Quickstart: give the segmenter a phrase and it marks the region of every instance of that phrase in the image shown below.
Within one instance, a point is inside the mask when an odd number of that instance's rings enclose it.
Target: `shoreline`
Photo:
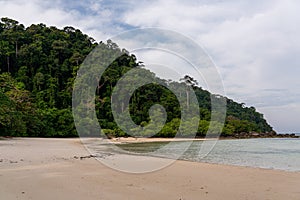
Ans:
[[[178,160],[169,166],[157,171],[141,174],[130,174],[114,170],[104,165],[94,158],[89,153],[81,143],[80,139],[69,139],[19,138],[15,139],[0,140],[0,178],[0,192],[3,199],[10,200],[19,198],[24,199],[81,199],[93,200],[93,199],[116,200],[125,198],[134,200],[147,199],[209,199],[270,199],[275,200],[286,199],[295,200],[299,198],[300,173],[277,170],[206,163],[202,163]]]
[[[254,138],[256,137],[250,138],[238,138],[230,137],[210,138],[143,138],[125,137],[119,137],[115,138],[109,139],[104,139],[102,140],[106,140],[113,144],[139,143],[158,142],[172,142],[191,141],[205,141],[224,140],[235,140],[254,139],[298,139],[300,138],[288,137],[262,137]]]
[[[99,139],[105,141],[110,141],[108,142],[113,144],[124,143],[136,143],[157,142],[164,142],[195,141],[219,140],[233,140],[254,139],[300,139],[300,135],[296,135],[295,137],[291,136],[291,134],[277,134],[281,136],[269,137],[248,137],[244,138],[244,137],[240,138],[234,137],[220,137],[214,138],[197,137],[193,138],[183,137],[168,138],[158,137],[149,138],[141,137],[116,137],[110,138],[104,137],[106,138],[100,137],[16,137],[4,136],[0,136],[0,141],[2,140],[19,139],[59,139],[74,140],[79,139],[77,140],[94,139]]]
[[[113,144],[131,143],[140,143],[157,142],[173,142],[190,141],[197,141],[214,140],[219,140],[216,138],[209,139],[203,138],[142,138],[126,137],[121,137],[117,138],[113,138],[108,140]]]
[[[40,140],[56,140],[58,141],[63,140],[73,142],[79,145],[88,145],[93,142],[98,141],[101,147],[104,143],[104,146],[109,145],[135,144],[150,143],[180,142],[189,141],[187,142],[194,141],[204,141],[233,140],[237,141],[238,140],[264,139],[286,139],[284,138],[245,138],[241,139],[231,138],[207,138],[209,139],[201,138],[143,138],[123,137],[110,139],[98,138],[37,138],[39,137],[34,138],[24,137],[26,138],[19,137],[14,138],[5,138],[5,140],[29,140],[33,139]],[[300,173],[300,169],[298,170],[294,170],[276,168],[259,166],[245,165],[238,164],[224,163],[209,161],[202,161],[183,159],[178,158],[177,161],[190,162],[195,163],[208,164],[228,166],[249,168],[267,170],[273,170],[285,172],[291,172]],[[138,154],[132,153],[123,153],[118,151],[112,151],[112,154],[119,154],[131,156],[138,156],[155,158],[162,159],[173,160],[175,159],[163,156],[151,155],[145,155],[137,153]],[[85,158],[93,158],[97,159],[100,153],[93,151],[85,146],[84,148],[89,154],[81,157]],[[107,153],[106,147],[100,151],[105,154]],[[285,138],[288,139],[296,139],[294,138]],[[76,156],[74,157],[81,158]]]

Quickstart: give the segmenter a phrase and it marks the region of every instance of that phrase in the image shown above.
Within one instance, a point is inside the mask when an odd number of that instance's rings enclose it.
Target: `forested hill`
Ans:
[[[102,45],[103,49],[121,51],[116,44],[111,41],[97,43],[91,37],[72,27],[67,27],[60,29],[53,27],[48,27],[44,24],[33,25],[26,27],[14,20],[2,17],[0,24],[0,65],[1,69],[0,76],[0,136],[26,136],[49,137],[70,137],[77,136],[72,114],[72,96],[73,84],[80,65],[88,54],[98,45]],[[165,107],[167,112],[167,122],[161,131],[154,136],[165,137],[172,137],[177,133],[180,122],[181,112],[176,96],[162,85],[168,84],[182,89],[185,82],[174,81],[170,83],[160,79],[150,72],[139,65],[134,55],[125,54],[112,63],[110,67],[106,70],[95,91],[97,95],[96,102],[97,116],[104,133],[116,136],[127,136],[116,124],[111,111],[111,95],[114,87],[123,74],[134,68],[140,68],[144,70],[143,76],[152,76],[162,83],[161,85],[146,85],[136,91],[130,101],[130,111],[132,119],[139,127],[131,131],[136,133],[150,122],[148,111],[153,104],[159,103]],[[227,112],[224,129],[222,123],[217,120],[211,123],[217,132],[220,128],[224,136],[229,136],[236,133],[245,132],[256,132],[261,133],[273,131],[271,126],[267,123],[262,114],[257,112],[254,107],[245,107],[243,103],[238,103],[223,97],[227,102]],[[193,85],[200,107],[200,120],[197,135],[204,136],[207,132],[211,116],[210,100],[215,96],[195,84]],[[188,82],[194,82],[193,77],[186,76],[183,81]],[[183,125],[188,127],[198,123],[192,120]],[[183,89],[182,93],[183,98],[188,94]],[[186,131],[182,136],[189,136]],[[82,124],[89,120],[83,119]],[[194,105],[187,105],[192,109]]]

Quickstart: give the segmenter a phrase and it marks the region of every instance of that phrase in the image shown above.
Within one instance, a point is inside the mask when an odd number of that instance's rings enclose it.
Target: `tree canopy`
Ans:
[[[72,94],[74,81],[81,64],[89,53],[96,47],[100,45],[104,51],[112,51],[122,52],[122,56],[115,60],[106,70],[95,88],[96,96],[95,100],[97,116],[102,129],[102,134],[117,136],[127,136],[128,134],[117,125],[113,117],[111,103],[113,90],[122,76],[129,71],[140,67],[142,75],[131,81],[138,81],[146,76],[152,76],[158,84],[148,84],[137,89],[130,99],[129,112],[133,121],[137,126],[130,131],[136,135],[141,136],[153,135],[159,137],[173,137],[178,132],[184,137],[189,136],[189,128],[198,123],[197,136],[205,136],[210,125],[217,131],[220,130],[225,137],[240,132],[269,132],[274,129],[267,123],[262,114],[256,111],[255,107],[245,107],[243,103],[238,103],[223,96],[227,103],[227,112],[224,128],[221,120],[211,121],[211,99],[220,98],[201,88],[193,78],[187,75],[177,81],[168,81],[161,79],[138,62],[135,56],[129,54],[112,41],[98,43],[92,38],[75,28],[69,26],[61,29],[43,24],[34,24],[27,27],[12,19],[2,18],[0,23],[0,135],[5,136],[65,137],[72,137],[77,136],[72,113]],[[166,122],[160,131],[156,134],[140,131],[151,123],[149,109],[156,104],[162,105],[166,111]],[[174,93],[170,91],[168,87],[175,88],[183,99],[187,99],[186,107],[192,112],[196,105],[200,110],[200,121],[192,118],[180,127],[181,110],[179,100]],[[190,103],[190,88],[194,89],[199,104]],[[159,116],[160,112],[153,110],[153,116]],[[81,123],[87,123],[90,118],[83,118]],[[121,105],[120,112],[125,112],[126,108]],[[121,92],[117,98],[122,98]]]

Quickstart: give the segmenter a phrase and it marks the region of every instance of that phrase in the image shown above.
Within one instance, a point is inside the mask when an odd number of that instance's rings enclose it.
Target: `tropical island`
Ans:
[[[263,115],[254,108],[217,94],[212,94],[200,86],[191,74],[184,75],[181,80],[164,80],[158,77],[132,55],[112,41],[98,43],[93,39],[76,28],[68,27],[61,29],[43,24],[36,24],[26,27],[13,19],[2,18],[0,23],[0,186],[1,199],[11,200],[16,199],[85,199],[89,200],[100,199],[110,200],[123,199],[144,200],[161,199],[271,199],[275,200],[288,199],[299,199],[299,145],[299,139],[274,139],[269,137],[295,137],[295,135],[278,135],[267,122]],[[78,100],[72,96],[78,75],[87,57],[99,45],[104,55],[111,53],[122,54],[107,69],[96,82],[94,104],[97,117],[96,122],[100,124],[102,132],[91,131],[87,128],[92,119],[83,112],[79,123],[86,138],[78,138],[78,126],[75,127],[76,115],[73,115],[73,103]],[[116,153],[106,142],[118,146],[117,142],[123,140],[138,142],[142,141],[140,149],[150,151],[148,145],[164,145],[173,139],[176,134],[182,139],[192,141],[191,150],[187,152],[192,160],[180,159],[167,166],[163,163],[171,161],[160,156],[147,156]],[[145,78],[152,78],[158,84],[148,84],[138,88],[131,97],[128,107],[123,106],[121,99],[125,96],[121,89],[119,97],[111,94],[122,76],[133,69],[139,69],[141,75],[130,80],[128,84],[134,84]],[[130,135],[119,127],[112,112],[113,109],[123,112],[127,111],[136,126],[130,128]],[[203,144],[217,143],[210,156],[217,159],[217,164],[203,160],[196,160]],[[153,126],[153,120],[161,118],[162,112],[152,107],[158,104],[165,108],[165,124],[158,132],[144,131],[145,127]],[[208,129],[219,134],[224,138],[243,138],[268,137],[268,139],[228,140],[211,140],[201,139],[208,134]],[[211,101],[219,105],[226,103],[226,114],[212,111]],[[187,110],[187,120],[182,122],[181,110]],[[176,142],[177,150],[182,148],[186,141]],[[117,102],[121,102],[120,107],[113,108],[112,98]],[[144,143],[143,138],[160,142]],[[144,173],[137,174],[136,168],[144,170]],[[125,172],[115,166],[131,169]],[[189,132],[191,127],[196,128],[196,133]],[[176,94],[167,88],[176,88]],[[174,153],[176,149],[170,148],[168,152]],[[195,113],[199,118],[188,117]],[[133,144],[119,144],[128,147]],[[112,165],[103,164],[110,161]],[[161,163],[158,168],[152,167]],[[196,96],[191,96],[193,90]],[[226,160],[233,162],[225,164]],[[93,148],[96,152],[90,153]]]
[[[127,53],[125,49],[119,48],[117,44],[110,40],[98,43],[92,38],[73,27],[67,27],[60,29],[52,26],[48,27],[44,24],[34,24],[27,27],[12,19],[2,18],[0,22],[0,130],[0,136],[23,137],[78,137],[72,114],[72,89],[80,66],[84,60],[97,46],[101,46],[104,51],[125,52],[112,63],[103,74],[102,78],[98,81],[98,85],[95,89],[96,97],[95,101],[98,120],[102,130],[101,134],[96,132],[96,136],[121,137],[131,136],[119,128],[114,119],[111,109],[111,98],[113,90],[120,78],[127,72],[135,68],[141,68],[143,73],[136,81],[145,76],[153,77],[159,84],[148,84],[136,90],[130,100],[129,110],[132,120],[139,126],[131,131],[141,137],[145,135],[138,135],[140,129],[148,125],[150,121],[148,112],[152,105],[159,104],[165,108],[167,116],[166,123],[161,130],[151,137],[173,138],[178,131],[181,137],[190,137],[188,128],[199,123],[195,137],[205,137],[209,127],[217,132],[220,132],[222,137],[229,138],[276,137],[298,137],[293,134],[278,135],[264,118],[263,114],[257,112],[254,107],[246,107],[244,103],[238,103],[228,98],[216,94],[212,94],[198,85],[197,81],[190,75],[186,75],[180,80],[163,80],[142,65],[135,56]],[[198,105],[200,111],[200,121],[190,120],[182,125],[187,130],[183,133],[179,131],[181,113],[179,103],[175,96],[166,86],[176,88],[183,99],[189,98],[189,92],[186,88],[187,84],[194,90],[199,104],[197,105],[187,103],[186,108],[192,110]],[[211,100],[217,101],[221,98],[226,102],[227,109],[224,127],[222,119],[211,121]],[[83,118],[82,123],[86,123],[89,119]]]

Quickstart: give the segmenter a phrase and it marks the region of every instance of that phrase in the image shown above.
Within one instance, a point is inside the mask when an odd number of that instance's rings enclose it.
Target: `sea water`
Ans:
[[[205,143],[212,143],[213,147],[206,156],[201,156],[201,147],[204,143],[203,141],[183,142],[172,142],[172,146],[167,142],[156,142],[132,144],[125,144],[119,145],[125,152],[132,153],[144,154],[168,158],[178,158],[182,160],[186,160],[191,161],[223,164],[271,169],[276,169],[290,171],[300,171],[300,139],[294,138],[261,138],[257,139],[250,139],[207,141]],[[186,147],[188,142],[188,148],[183,154],[182,149]],[[152,155],[151,152],[155,152]]]

